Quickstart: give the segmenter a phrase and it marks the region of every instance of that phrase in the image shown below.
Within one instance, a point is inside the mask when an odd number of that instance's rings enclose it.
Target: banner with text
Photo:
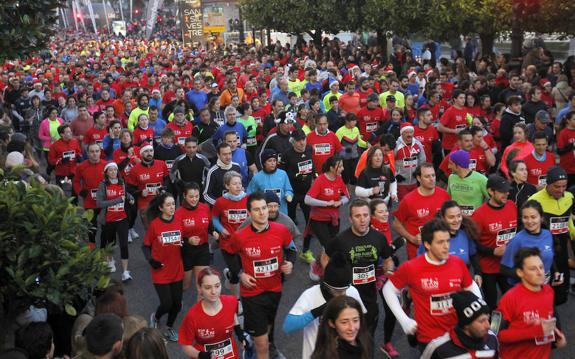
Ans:
[[[201,44],[204,42],[203,17],[202,13],[201,0],[180,0],[180,11],[182,32],[182,36],[184,45],[197,43]]]

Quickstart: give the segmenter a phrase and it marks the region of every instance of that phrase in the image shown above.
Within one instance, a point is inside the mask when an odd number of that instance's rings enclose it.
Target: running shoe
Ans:
[[[229,268],[225,268],[223,271],[224,283],[224,287],[229,290],[231,289],[230,276],[230,272]]]
[[[152,312],[150,316],[149,325],[150,328],[158,328],[158,321],[156,317],[156,313],[154,312]]]
[[[113,259],[109,261],[108,262],[108,266],[109,268],[111,273],[117,272],[116,271],[116,267],[114,259]]]
[[[135,229],[133,228],[132,227],[129,231],[129,233],[130,233],[133,240],[137,240],[139,239],[139,235]]]
[[[133,279],[129,271],[124,271],[122,274],[122,282],[126,282],[131,280]]]
[[[311,264],[315,259],[315,258],[313,254],[310,250],[306,250],[308,251],[302,252],[300,253],[299,257],[305,262],[309,264]]]
[[[386,343],[382,346],[380,348],[381,351],[389,357],[392,358],[396,358],[400,356],[400,354],[399,353],[391,342],[387,342],[389,343]]]
[[[128,243],[132,243],[133,241],[132,235],[130,229],[128,232]]]
[[[178,333],[172,328],[168,328],[164,335],[167,340],[171,342],[177,342],[178,340]]]

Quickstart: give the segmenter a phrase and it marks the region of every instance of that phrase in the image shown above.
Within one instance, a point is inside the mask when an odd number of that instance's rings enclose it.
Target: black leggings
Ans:
[[[339,231],[339,220],[337,225],[332,225],[332,223],[328,221],[318,221],[311,219],[310,222],[311,229],[312,229],[314,234],[318,239],[321,245],[325,248],[329,242],[335,238]],[[309,249],[309,242],[307,248],[304,240],[304,250]]]
[[[93,216],[91,220],[91,224],[92,228],[90,229],[88,237],[90,243],[96,243],[96,238],[98,226],[98,216],[101,210],[100,208],[94,208],[92,209],[93,213]]]
[[[384,298],[381,289],[378,292],[383,302],[383,306],[385,314],[384,323],[384,344],[391,342],[392,335],[397,321],[395,316],[388,305]]]
[[[351,159],[344,159],[343,161],[344,169],[342,174],[342,178],[345,184],[350,184],[355,185],[356,183],[355,171],[358,161],[359,158],[353,158]]]
[[[129,225],[128,223],[129,228],[134,228],[135,223],[138,217],[138,212],[137,203],[135,202],[134,204],[130,204],[129,201],[125,201],[125,208],[128,218]]]
[[[180,312],[182,304],[183,281],[179,281],[166,284],[153,284],[160,300],[160,304],[156,310],[155,316],[159,323],[161,317],[168,312],[167,326],[171,328],[174,324],[178,314]]]
[[[121,219],[123,220],[112,222],[108,222],[103,226],[102,230],[100,243],[101,248],[105,247],[109,244],[115,244],[116,240],[116,235],[118,239],[120,247],[121,259],[129,259],[128,248],[128,219]]]
[[[230,275],[229,280],[230,284],[237,284],[240,282],[239,275],[240,274],[231,270],[236,267],[235,262],[240,260],[236,254],[232,254],[225,251],[226,250],[221,250],[221,253],[225,263],[226,263],[227,268],[230,269],[229,274]]]
[[[483,282],[482,287],[484,294],[485,300],[491,310],[495,310],[497,305],[497,298],[498,294],[497,289],[498,285],[502,295],[511,288],[507,281],[507,277],[501,274],[497,273],[488,274],[484,273],[482,277]]]

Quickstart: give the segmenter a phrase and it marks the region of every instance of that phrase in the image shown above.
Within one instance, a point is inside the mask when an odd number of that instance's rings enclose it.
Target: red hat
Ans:
[[[540,86],[544,87],[548,85],[550,86],[552,85],[550,81],[548,79],[544,78],[539,81]]]
[[[400,125],[400,134],[404,134],[402,133],[408,130],[414,131],[414,127],[413,127],[412,123],[408,122],[405,122]]]

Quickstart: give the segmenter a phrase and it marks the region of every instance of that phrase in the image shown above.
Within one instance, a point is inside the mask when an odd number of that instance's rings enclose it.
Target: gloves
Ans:
[[[211,352],[201,351],[200,351],[197,357],[199,359],[211,359],[212,357]]]
[[[398,237],[391,243],[391,247],[394,253],[400,248],[404,246],[406,242],[406,241],[404,237]]]
[[[83,189],[79,192],[79,196],[83,197],[84,199],[87,196],[88,192],[88,190],[84,189]]]
[[[155,258],[150,258],[148,262],[149,262],[150,266],[154,269],[159,269],[163,267],[163,263],[160,262],[154,259]]]
[[[401,174],[397,174],[395,178],[397,182],[402,182],[406,180],[405,177],[404,178]]]
[[[322,316],[326,306],[327,306],[327,302],[311,310],[311,314],[312,314],[314,318],[318,318],[318,317]]]

